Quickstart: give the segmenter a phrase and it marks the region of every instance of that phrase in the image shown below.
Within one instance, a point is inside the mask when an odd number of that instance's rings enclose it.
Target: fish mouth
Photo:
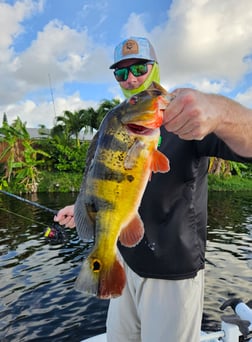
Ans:
[[[145,127],[140,125],[134,124],[127,124],[127,128],[131,133],[139,135],[150,135],[153,131],[153,129]]]

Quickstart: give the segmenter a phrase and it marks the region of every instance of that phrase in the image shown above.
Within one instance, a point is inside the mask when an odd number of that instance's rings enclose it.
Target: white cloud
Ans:
[[[76,30],[72,29],[58,21],[55,20],[48,23],[45,27],[43,31],[38,34],[37,38],[27,50],[21,54],[16,62],[17,66],[16,75],[22,79],[28,79],[28,81],[41,86],[45,80],[44,74],[53,73],[54,82],[79,81],[87,82],[98,81],[97,74],[104,76],[100,80],[105,78],[108,62],[108,57],[107,50],[94,44],[88,36],[86,31],[77,32]],[[91,68],[94,63],[96,68]]]
[[[0,14],[1,12],[0,21],[1,32],[0,39],[0,49],[10,48],[9,47],[14,39],[24,31],[24,28],[21,23],[25,19],[30,17],[34,13],[42,11],[43,7],[44,0],[35,1],[33,0],[27,0],[23,1],[16,1],[13,6],[10,5],[4,2],[0,2]]]
[[[38,33],[37,39],[32,42],[31,46],[17,57],[15,62],[16,66],[16,75],[21,79],[25,79],[29,80],[29,84],[40,85],[45,85],[46,79],[45,75],[52,72],[54,76],[53,79],[57,82],[61,82],[68,79],[72,72],[76,70],[75,66],[76,62],[73,56],[78,56],[78,60],[84,65],[88,57],[88,53],[84,51],[88,49],[88,38],[86,32],[78,32],[72,29],[58,21],[56,20],[50,22],[44,27],[43,31]],[[76,76],[74,73],[72,77]]]
[[[231,87],[242,79],[246,72],[251,70],[252,65],[244,60],[245,57],[252,53],[252,43],[251,39],[252,33],[252,8],[250,0],[243,0],[240,2],[233,0],[192,0],[178,0],[173,2],[171,7],[167,14],[169,19],[164,27],[153,30],[150,35],[151,40],[155,43],[159,58],[163,77],[168,82],[175,84],[185,82],[193,82],[205,79],[215,79],[224,84],[226,80]]]
[[[106,82],[111,76],[107,67],[110,62],[108,55],[108,49],[101,46],[97,46],[88,36],[86,31],[77,32],[76,30],[72,29],[58,21],[55,20],[48,23],[41,32],[38,33],[37,37],[25,51],[16,56],[9,59],[8,63],[0,67],[0,75],[1,79],[0,88],[0,96],[2,99],[2,103],[8,104],[21,99],[29,92],[48,87],[48,75],[50,74],[56,87],[61,85],[65,82],[71,81],[92,82]],[[8,91],[6,91],[6,85],[8,85]]]
[[[250,108],[252,108],[252,87],[248,88],[244,93],[240,92],[236,95],[235,100]]]
[[[52,128],[55,123],[55,116],[62,115],[65,110],[68,110],[73,112],[85,108],[92,107],[97,108],[97,102],[93,101],[83,101],[80,97],[79,93],[75,93],[70,96],[66,97],[58,97],[54,102],[50,101],[45,101],[38,104],[30,100],[26,100],[18,104],[14,104],[6,106],[0,106],[0,113],[7,112],[7,118],[10,125],[18,117],[16,116],[22,117],[22,121],[27,123],[26,127],[38,127],[38,123],[44,125],[48,128]],[[2,117],[1,120],[2,123]]]
[[[123,39],[130,36],[143,36],[147,37],[148,35],[148,33],[145,27],[144,22],[145,18],[143,14],[137,15],[139,14],[133,13],[129,16],[127,23],[123,26],[122,31],[122,39]]]

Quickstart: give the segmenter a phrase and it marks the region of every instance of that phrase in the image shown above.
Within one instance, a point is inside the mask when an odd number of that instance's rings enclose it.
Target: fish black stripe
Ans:
[[[89,215],[95,214],[100,210],[105,208],[109,210],[111,210],[115,209],[115,206],[113,202],[109,201],[99,197],[100,196],[95,196],[93,193],[91,202],[86,203],[87,211],[91,214]]]
[[[116,151],[124,151],[129,148],[128,147],[129,141],[129,137],[127,133],[126,132],[122,132],[123,138],[122,140],[117,139],[115,135],[114,136],[115,132],[111,132],[111,134],[109,133],[104,134],[99,142],[99,146],[102,148],[109,150]]]
[[[105,166],[102,162],[98,162],[97,160],[95,169],[94,176],[93,174],[94,179],[101,180],[116,181],[114,182],[120,183],[125,180],[128,176],[128,175],[129,174],[114,170],[112,168]],[[120,163],[123,161],[119,161],[118,159],[118,163]]]

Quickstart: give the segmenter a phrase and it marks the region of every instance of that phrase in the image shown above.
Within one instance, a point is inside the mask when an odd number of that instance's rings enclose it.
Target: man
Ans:
[[[127,283],[122,295],[110,301],[107,322],[107,334],[109,342],[147,341],[196,342],[200,341],[200,330],[203,306],[204,272],[207,214],[207,180],[208,160],[211,155],[226,159],[244,162],[252,162],[252,111],[231,100],[219,95],[206,94],[190,89],[178,89],[173,92],[175,98],[167,107],[164,114],[164,124],[161,130],[162,141],[159,148],[170,160],[171,170],[166,174],[154,174],[145,191],[139,211],[145,227],[145,236],[139,244],[132,248],[127,248],[117,243],[125,264]],[[146,38],[132,37],[120,43],[115,49],[114,62],[111,68],[125,96],[128,97],[145,89],[154,81],[159,82],[159,67],[154,49]],[[55,220],[70,227],[74,226],[73,205],[60,210]]]

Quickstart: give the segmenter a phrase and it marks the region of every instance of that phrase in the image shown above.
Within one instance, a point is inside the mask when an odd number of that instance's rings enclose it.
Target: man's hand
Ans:
[[[73,228],[77,225],[75,225],[74,216],[74,205],[69,205],[71,206],[67,206],[61,209],[54,218],[54,221],[59,223],[59,224],[69,228]]]
[[[211,133],[215,134],[221,139],[235,152],[241,156],[248,157],[252,157],[252,110],[243,106],[239,103],[222,95],[202,93],[196,90],[183,88],[175,90],[172,94],[174,97],[165,110],[163,123],[168,132],[172,132],[178,135],[181,139],[188,140],[201,140],[207,135]]]
[[[178,89],[173,92],[174,98],[167,107],[164,114],[164,125],[167,130],[168,131],[178,135],[181,139],[188,140],[201,140],[208,134],[214,131],[221,119],[214,109],[213,103],[215,95],[205,94],[196,90],[183,88],[184,89]]]

